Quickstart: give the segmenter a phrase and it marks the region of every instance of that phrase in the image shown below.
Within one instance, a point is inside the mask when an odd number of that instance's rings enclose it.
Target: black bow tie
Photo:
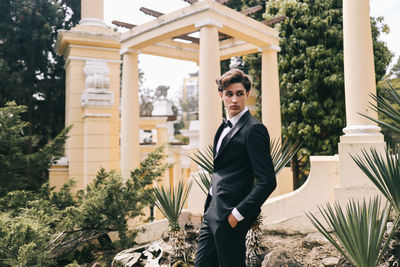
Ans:
[[[233,126],[231,122],[231,121],[224,119],[223,122],[223,127],[226,128],[227,127],[232,128]]]

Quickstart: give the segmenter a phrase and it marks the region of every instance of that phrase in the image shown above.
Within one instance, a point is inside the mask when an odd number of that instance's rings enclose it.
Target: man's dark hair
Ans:
[[[250,90],[251,86],[251,82],[248,75],[245,74],[242,70],[236,69],[232,69],[224,73],[218,80],[217,78],[216,82],[218,86],[218,91],[222,92],[224,90],[230,85],[234,83],[242,83],[247,92]]]

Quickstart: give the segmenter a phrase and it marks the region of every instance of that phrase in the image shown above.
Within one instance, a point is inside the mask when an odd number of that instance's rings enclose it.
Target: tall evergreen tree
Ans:
[[[58,29],[68,29],[75,25],[80,19],[80,0],[2,0],[0,4],[0,106],[4,106],[7,101],[15,100],[17,104],[27,106],[27,111],[24,117],[29,123],[25,130],[28,135],[34,134],[40,137],[40,144],[44,144],[59,133],[64,127],[65,101],[65,85],[64,62],[63,58],[57,55],[54,47]],[[33,144],[27,144],[30,150],[34,150]]]
[[[38,190],[46,180],[47,176],[47,170],[54,161],[60,158],[63,154],[63,148],[69,128],[66,128],[50,142],[43,146],[37,146],[37,152],[30,153],[27,149],[26,143],[32,143],[37,145],[35,136],[25,134],[24,130],[29,124],[21,119],[21,115],[26,111],[26,107],[16,105],[15,102],[8,102],[5,107],[0,108],[0,198],[9,192],[15,190]]]

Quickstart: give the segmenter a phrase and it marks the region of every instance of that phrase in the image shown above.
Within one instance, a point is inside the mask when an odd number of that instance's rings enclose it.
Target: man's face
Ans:
[[[229,113],[229,117],[231,118],[238,114],[245,108],[246,104],[249,94],[245,89],[242,83],[233,83],[228,86],[223,92],[219,92],[221,98],[224,103],[225,107]]]

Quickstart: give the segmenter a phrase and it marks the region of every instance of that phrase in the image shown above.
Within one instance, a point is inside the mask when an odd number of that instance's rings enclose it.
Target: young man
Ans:
[[[227,118],[217,130],[214,140],[214,171],[211,181],[211,187],[206,201],[204,217],[198,241],[198,247],[194,267],[241,267],[245,266],[245,239],[247,232],[261,211],[261,206],[276,187],[276,181],[273,163],[271,159],[268,132],[264,125],[252,117],[246,105],[251,85],[249,78],[241,70],[233,69],[224,74],[217,81],[219,93],[227,112]]]

